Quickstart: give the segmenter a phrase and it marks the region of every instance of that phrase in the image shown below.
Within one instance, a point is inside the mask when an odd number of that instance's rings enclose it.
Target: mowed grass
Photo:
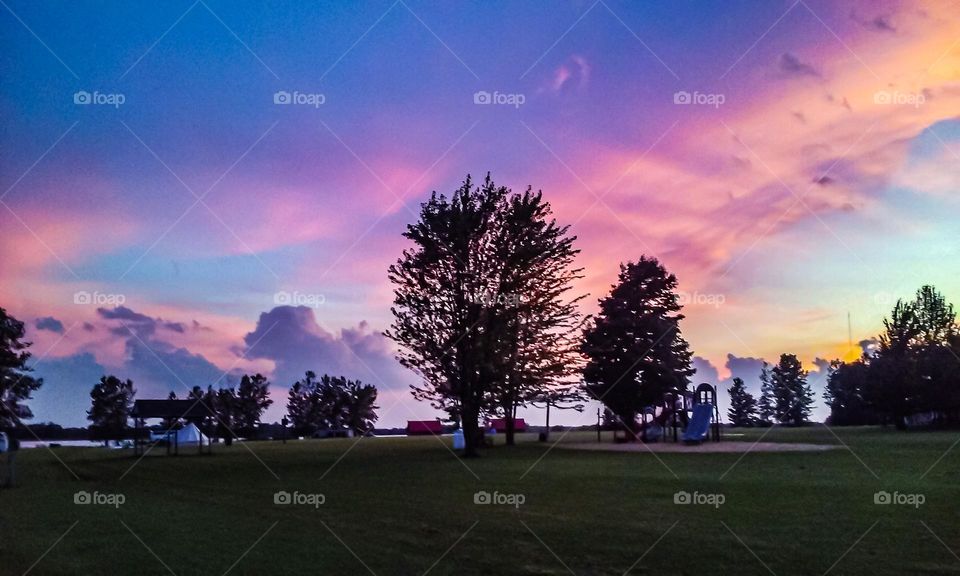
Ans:
[[[138,462],[128,452],[86,448],[53,449],[32,449],[19,453],[19,488],[0,491],[0,573],[37,574],[438,574],[715,574],[960,574],[960,449],[958,432],[898,432],[876,428],[834,429],[819,426],[803,429],[741,430],[730,440],[829,443],[850,447],[826,452],[725,454],[604,453],[554,448],[525,436],[517,447],[494,447],[478,459],[460,460],[437,438],[380,438],[254,443],[215,448],[213,456],[164,457],[160,450]],[[80,491],[124,494],[123,506],[74,505],[74,493]],[[924,494],[924,505],[874,505],[875,491]],[[274,493],[324,494],[325,502],[318,507],[274,504]],[[522,506],[474,504],[475,492],[524,495]],[[724,495],[722,506],[674,504],[675,492]],[[564,436],[563,443],[596,439],[593,434],[577,433]]]

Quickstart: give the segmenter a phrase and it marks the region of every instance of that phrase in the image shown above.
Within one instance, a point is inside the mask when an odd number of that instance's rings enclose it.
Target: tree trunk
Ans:
[[[506,416],[505,421],[506,426],[505,435],[505,443],[507,446],[511,446],[515,445],[515,406],[509,406],[505,412]]]
[[[479,416],[478,411],[467,407],[465,403],[461,403],[461,422],[464,434],[464,446],[463,457],[469,458],[478,456],[477,449],[481,441],[480,429],[478,420]]]
[[[545,440],[549,440],[550,430],[550,407],[551,403],[549,398],[546,405],[546,428],[544,438]]]
[[[904,412],[900,411],[896,411],[893,416],[895,428],[898,430],[902,431],[907,429]]]

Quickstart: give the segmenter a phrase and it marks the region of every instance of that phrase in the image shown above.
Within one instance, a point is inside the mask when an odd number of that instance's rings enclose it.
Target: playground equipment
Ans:
[[[693,398],[693,414],[684,433],[683,439],[685,443],[698,444],[709,437],[712,431],[712,441],[720,442],[720,419],[716,390],[711,384],[703,383],[696,388]]]
[[[672,428],[672,439],[675,443],[680,440],[689,444],[698,444],[705,440],[720,441],[720,419],[716,389],[708,383],[702,383],[692,392],[666,395],[661,403],[645,408],[641,414],[640,430],[641,434],[640,439],[644,442],[654,442],[668,439],[667,430]]]

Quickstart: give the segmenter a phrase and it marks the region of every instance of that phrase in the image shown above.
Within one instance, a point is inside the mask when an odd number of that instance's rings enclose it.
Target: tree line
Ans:
[[[421,206],[419,217],[402,234],[409,243],[387,273],[393,288],[392,322],[384,334],[398,345],[398,361],[420,378],[411,388],[414,397],[444,411],[464,432],[465,456],[475,455],[483,441],[482,420],[497,416],[507,420],[507,444],[513,444],[516,412],[526,406],[581,410],[588,398],[602,402],[611,418],[632,431],[637,428],[636,416],[646,407],[687,392],[693,371],[689,346],[681,333],[682,308],[677,293],[677,279],[655,258],[644,256],[621,264],[617,280],[604,297],[595,316],[582,315],[578,306],[587,295],[574,293],[574,283],[584,277],[570,227],[556,223],[549,202],[530,188],[518,193],[494,183],[489,174],[477,185],[469,176],[449,197],[435,192]],[[923,286],[911,302],[897,301],[874,350],[853,363],[833,362],[824,396],[835,424],[893,423],[901,428],[919,414],[938,422],[960,424],[960,341],[954,310],[933,287]],[[295,428],[307,434],[323,431],[370,432],[376,420],[376,388],[343,377],[308,373],[290,388],[286,408]],[[775,366],[762,366],[760,396],[755,398],[737,377],[730,389],[730,421],[737,425],[803,424],[809,420],[814,396],[798,357],[783,353]],[[30,374],[23,324],[0,310],[0,426],[9,427],[32,415],[24,402],[43,382]],[[189,396],[207,401],[228,427],[251,428],[269,404],[266,377],[245,375],[237,389],[194,389]],[[106,375],[92,390],[89,417],[94,427],[108,429],[124,422],[135,394],[132,382]]]
[[[693,373],[690,349],[680,332],[681,306],[677,296],[677,280],[654,258],[644,257],[621,264],[617,281],[600,301],[597,316],[581,316],[577,305],[586,295],[573,295],[573,282],[583,277],[569,227],[558,225],[541,193],[529,189],[519,194],[494,183],[489,175],[476,186],[469,175],[450,197],[434,192],[402,235],[411,243],[387,272],[394,289],[391,327],[384,333],[399,345],[398,361],[418,375],[420,382],[412,386],[414,396],[444,411],[464,430],[466,456],[475,455],[482,442],[481,419],[495,415],[507,419],[507,444],[513,444],[513,421],[519,407],[540,405],[581,409],[585,398],[601,401],[611,419],[634,431],[638,413],[646,407],[686,392]],[[954,312],[931,287],[924,287],[914,303],[898,303],[876,353],[851,364],[834,362],[825,396],[834,423],[892,421],[901,426],[908,415],[933,410],[941,419],[960,421],[956,363],[960,356]],[[797,355],[784,353],[773,367],[763,363],[759,398],[751,395],[738,377],[732,384],[729,417],[734,425],[802,425],[810,420],[815,395]]]
[[[334,431],[350,431],[356,434],[368,434],[377,420],[377,388],[340,376],[323,375],[318,380],[314,372],[307,372],[305,378],[295,383],[290,389],[287,406],[290,418],[297,432],[311,434],[319,430]],[[217,388],[194,386],[185,398],[205,405],[212,419],[195,417],[171,418],[161,423],[164,430],[176,429],[183,421],[206,427],[205,433],[229,439],[238,436],[252,436],[259,426],[263,412],[273,404],[269,391],[270,382],[263,374],[243,374],[237,385]],[[25,325],[0,306],[0,430],[12,430],[23,425],[34,416],[27,403],[43,384],[43,380],[34,376],[29,361],[32,356],[29,350],[32,343],[25,339]],[[137,392],[133,381],[110,374],[102,376],[90,391],[90,407],[86,413],[91,437],[101,439],[118,439],[127,436]],[[166,399],[178,400],[174,391]]]
[[[338,376],[323,375],[318,379],[314,372],[307,371],[304,378],[293,384],[288,393],[287,410],[291,422],[296,432],[311,435],[321,431],[329,433],[347,432],[356,435],[364,435],[372,431],[378,418],[376,401],[378,392],[375,386]]]
[[[953,306],[933,286],[925,285],[918,290],[912,300],[897,300],[889,318],[884,318],[884,332],[878,336],[876,348],[866,350],[858,360],[847,363],[837,360],[833,362],[824,397],[831,410],[829,423],[839,425],[856,425],[888,423],[902,429],[913,423],[919,425],[960,425],[960,335]]]
[[[802,364],[794,354],[782,354],[777,364],[771,368],[765,361],[760,372],[761,392],[758,399],[748,392],[742,378],[734,377],[728,392],[730,396],[729,421],[732,426],[769,426],[773,424],[800,426],[809,422],[815,398],[812,388],[807,379],[809,373],[802,368]]]
[[[288,414],[296,432],[311,435],[321,430],[335,432],[339,431],[363,434],[370,432],[377,418],[376,409],[377,388],[340,376],[324,375],[318,380],[315,373],[308,371],[305,378],[294,383],[289,392],[287,406]],[[176,428],[182,420],[207,429],[208,434],[229,439],[240,436],[249,437],[255,435],[263,412],[274,403],[269,394],[270,381],[260,373],[242,376],[237,387],[224,387],[216,389],[211,385],[205,390],[198,386],[193,387],[185,399],[204,404],[210,417],[189,416],[164,420],[160,426],[166,430]],[[131,380],[122,380],[111,374],[102,378],[91,390],[91,409],[87,412],[92,436],[96,438],[117,438],[127,430],[137,392]],[[170,392],[168,400],[178,400],[176,392]]]
[[[398,361],[419,375],[420,382],[412,386],[414,396],[446,411],[464,432],[466,457],[475,455],[483,440],[480,422],[489,415],[506,419],[506,444],[513,444],[514,421],[518,408],[534,405],[581,410],[585,399],[599,400],[625,426],[634,431],[638,412],[668,394],[685,392],[693,372],[690,349],[680,332],[681,309],[676,292],[677,280],[656,259],[643,256],[637,261],[621,264],[617,283],[601,301],[597,317],[581,315],[577,305],[587,296],[573,294],[573,282],[584,277],[575,263],[578,252],[568,226],[558,225],[540,191],[516,193],[494,183],[489,175],[476,187],[469,175],[450,197],[434,193],[421,207],[419,219],[402,234],[411,244],[387,273],[394,287],[393,322],[385,334],[399,345]]]

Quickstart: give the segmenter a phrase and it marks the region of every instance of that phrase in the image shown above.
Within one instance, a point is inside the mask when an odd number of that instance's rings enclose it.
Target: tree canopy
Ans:
[[[866,424],[881,420],[894,423],[897,427],[904,428],[910,415],[925,414],[935,423],[947,424],[960,422],[960,335],[953,306],[932,286],[926,285],[919,289],[911,301],[897,300],[889,317],[884,319],[884,332],[879,335],[877,350],[852,363],[835,362],[824,397],[831,408],[831,421],[837,423]]]
[[[612,287],[610,294],[599,301],[600,311],[586,331],[581,350],[588,360],[584,372],[585,387],[590,396],[602,402],[628,426],[633,426],[636,414],[644,407],[659,401],[666,394],[684,392],[694,371],[691,365],[691,353],[680,332],[679,322],[684,318],[676,294],[677,280],[656,259],[643,256],[637,261],[621,264],[617,284]]]
[[[314,372],[307,371],[304,378],[294,383],[288,394],[287,411],[294,428],[307,433],[313,433],[319,431],[351,431],[355,434],[361,435],[372,431],[378,417],[376,413],[377,388],[372,385],[366,385],[358,380],[350,380],[342,376],[322,375],[318,380]]]
[[[31,357],[29,350],[31,343],[24,340],[25,334],[24,323],[7,314],[6,309],[0,308],[0,429],[12,428],[33,417],[33,413],[25,402],[31,399],[33,392],[39,389],[43,383],[42,379],[33,377],[30,373],[32,369],[27,363]]]
[[[537,400],[576,401],[580,392],[571,380],[578,367],[577,340],[583,320],[575,304],[582,298],[568,295],[573,281],[581,277],[581,270],[571,264],[578,252],[573,247],[574,237],[552,219],[550,207],[539,192],[516,193],[495,184],[489,174],[481,185],[475,187],[470,175],[450,197],[435,193],[422,206],[418,222],[409,225],[403,236],[413,243],[387,273],[394,286],[393,324],[385,334],[399,344],[398,361],[418,375],[421,381],[412,386],[414,397],[456,416],[463,425],[467,455],[474,455],[481,441],[480,416],[495,413],[505,416],[509,426],[518,407]]]
[[[112,375],[105,375],[93,387],[90,393],[91,401],[91,407],[87,413],[87,419],[91,421],[91,430],[97,437],[119,437],[128,428],[128,420],[133,407],[136,393],[132,380],[128,379],[124,381]]]

